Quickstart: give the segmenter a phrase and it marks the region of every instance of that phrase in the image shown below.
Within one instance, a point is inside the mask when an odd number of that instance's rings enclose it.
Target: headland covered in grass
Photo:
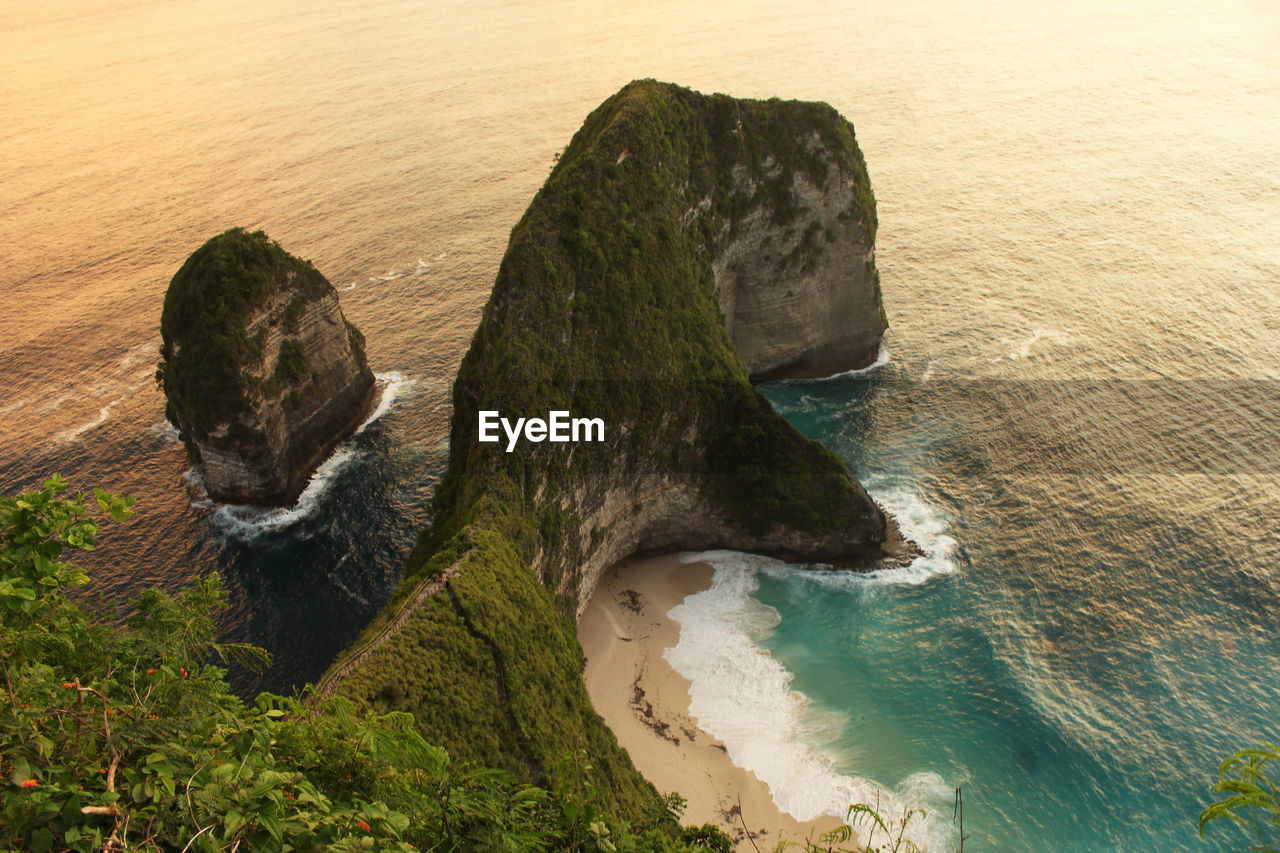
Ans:
[[[847,285],[869,295],[872,329],[883,329],[870,246],[876,221],[869,181],[849,123],[826,104],[709,97],[669,84],[641,81],[628,85],[590,115],[513,231],[489,302],[455,382],[449,468],[434,497],[434,520],[414,548],[404,583],[352,653],[336,662],[327,687],[379,709],[412,711],[424,733],[456,756],[501,767],[528,781],[558,786],[565,756],[588,756],[587,781],[608,808],[635,820],[651,814],[660,802],[592,707],[582,679],[583,658],[574,623],[604,570],[636,552],[732,547],[796,559],[871,561],[881,556],[887,520],[835,456],[788,425],[752,386],[729,329],[731,315],[752,328],[755,315],[729,306],[728,296],[774,292],[788,305],[788,279],[730,276],[722,262],[735,246],[800,279],[825,275],[823,258],[850,246],[864,259]],[[498,411],[506,418],[543,417],[553,409],[605,422],[604,442],[523,444],[519,453],[478,441],[479,411]],[[789,309],[799,325],[829,309],[818,294]],[[810,359],[796,330],[795,364]],[[878,331],[873,345],[857,358],[875,359]]]

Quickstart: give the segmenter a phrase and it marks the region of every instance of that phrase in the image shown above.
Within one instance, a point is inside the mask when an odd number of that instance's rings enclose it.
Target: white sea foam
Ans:
[[[332,571],[327,572],[326,575],[330,582],[350,598],[365,606],[369,606],[370,602],[365,598],[352,590],[345,584],[337,571],[346,561],[350,553],[344,554]]]
[[[193,496],[192,505],[201,508],[215,506],[212,521],[226,535],[244,539],[251,539],[265,533],[276,532],[292,526],[313,513],[325,495],[343,472],[360,455],[351,441],[389,411],[398,397],[414,383],[397,370],[374,375],[383,388],[378,406],[357,428],[351,438],[341,444],[314,472],[294,505],[289,507],[262,507],[234,504],[212,504],[198,476],[194,471],[187,473],[194,476],[190,483],[198,484],[198,490]]]
[[[193,468],[183,472],[181,480],[191,499],[191,506],[196,509],[205,510],[213,509],[216,505],[209,496],[199,472]]]
[[[798,573],[791,565],[775,562],[759,566],[760,570],[779,577],[785,576],[832,589],[855,591],[877,586],[900,585],[919,585],[939,576],[950,574],[955,570],[954,556],[957,542],[948,534],[949,524],[941,511],[910,491],[903,489],[876,490],[869,487],[868,491],[881,507],[896,520],[904,537],[918,545],[923,553],[908,565],[861,573],[815,566]]]
[[[344,443],[320,465],[310,478],[307,485],[293,506],[280,508],[232,504],[218,504],[212,517],[216,526],[225,533],[236,538],[251,539],[265,533],[275,532],[290,527],[314,512],[323,497],[341,473],[357,457],[356,450]]]
[[[126,370],[141,359],[150,359],[154,357],[155,342],[148,341],[132,347],[122,355],[115,371],[116,375]],[[153,375],[153,368],[149,367],[146,372],[148,376]]]
[[[868,374],[878,370],[891,362],[891,354],[889,348],[881,341],[876,360],[872,363],[864,367],[840,372],[816,379],[785,379],[779,380],[782,384],[817,382],[841,378],[854,377]]]
[[[877,805],[887,820],[893,820],[907,808],[925,808],[928,818],[912,820],[906,835],[927,850],[943,851],[946,825],[941,819],[944,806],[949,806],[954,789],[935,773],[915,773],[891,791],[870,780],[841,774],[821,746],[847,730],[850,721],[838,711],[820,712],[805,695],[791,689],[792,674],[758,644],[779,622],[778,612],[752,599],[759,570],[783,570],[783,563],[760,556],[726,551],[686,555],[682,559],[706,561],[716,568],[710,589],[688,597],[668,613],[681,627],[679,643],[664,654],[674,669],[690,681],[690,711],[700,726],[722,741],[732,762],[755,773],[768,787],[777,806],[802,821],[828,814],[844,819],[851,804]]]
[[[940,575],[951,574],[955,569],[954,556],[957,542],[948,534],[950,526],[942,512],[913,492],[902,488],[889,489],[882,492],[870,487],[869,492],[885,511],[895,519],[904,537],[917,544],[924,553],[906,567],[873,571],[863,576],[868,582],[920,584]]]
[[[868,374],[881,368],[890,363],[891,359],[891,354],[889,348],[881,341],[876,360],[871,364],[865,367],[846,371],[835,374],[826,378],[835,379],[833,378],[852,377]]]
[[[1062,343],[1070,341],[1070,336],[1057,330],[1041,328],[1036,328],[1031,337],[1014,341],[1007,357],[1012,360],[1029,359],[1033,347],[1041,341],[1047,341]]]
[[[378,405],[355,431],[354,435],[359,435],[370,425],[379,419],[389,411],[396,400],[407,390],[413,386],[414,380],[406,379],[400,371],[390,371],[385,373],[375,374],[375,380],[385,386]]]
[[[178,443],[180,440],[180,432],[167,419],[163,419],[146,428],[146,433],[167,443]]]
[[[98,415],[93,419],[77,426],[59,433],[54,440],[56,444],[66,444],[75,440],[82,434],[103,424],[109,417],[112,407],[123,398],[118,398],[104,406],[100,407]]]
[[[28,398],[24,398],[0,407],[0,417],[6,416],[12,412],[31,404],[32,400]]]

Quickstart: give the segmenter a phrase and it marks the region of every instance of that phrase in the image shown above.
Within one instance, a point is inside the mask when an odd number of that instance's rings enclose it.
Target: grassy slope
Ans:
[[[580,677],[582,657],[571,615],[575,603],[553,595],[590,543],[576,541],[574,493],[622,482],[639,471],[681,471],[696,478],[730,518],[747,530],[763,532],[776,522],[814,533],[844,527],[863,513],[842,463],[820,446],[801,437],[753,390],[725,332],[713,288],[710,260],[741,214],[764,203],[781,230],[796,216],[790,174],[799,169],[821,185],[829,168],[802,140],[816,132],[858,184],[855,216],[874,234],[874,200],[849,124],[827,105],[708,97],[666,84],[642,81],[629,85],[591,114],[513,232],[488,306],[455,383],[450,466],[435,496],[435,521],[412,554],[402,596],[414,581],[464,559],[448,597],[439,596],[344,682],[340,691],[382,707],[414,711],[430,738],[458,756],[508,768],[536,781],[559,782],[561,758],[585,750],[593,769],[588,777],[610,806],[632,819],[654,812],[655,796],[592,709]],[[495,408],[507,416],[541,416],[555,408],[606,420],[606,444],[523,444],[515,454],[477,441],[476,411]],[[753,197],[742,192],[732,169],[743,165],[760,184]],[[539,578],[530,565],[546,565],[546,578]],[[700,216],[687,214],[707,199]]]

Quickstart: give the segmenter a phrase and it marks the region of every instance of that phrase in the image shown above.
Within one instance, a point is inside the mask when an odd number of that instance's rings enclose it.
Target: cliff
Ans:
[[[334,288],[310,263],[290,256],[262,232],[249,233],[237,228],[213,238],[189,257],[172,280],[165,297],[161,323],[162,345],[158,376],[166,395],[166,417],[177,427],[210,495],[218,500],[263,504],[287,502],[300,492],[313,469],[366,414],[375,383],[363,351],[363,336],[343,317]]]
[[[802,159],[800,168],[788,168],[768,149],[757,163],[739,162],[732,168],[733,191],[748,207],[730,222],[726,235],[715,243],[712,267],[719,305],[737,354],[754,380],[816,378],[867,366],[876,360],[887,321],[882,304],[874,253],[875,209],[863,163],[853,138],[836,127],[826,138],[816,130],[801,139],[804,145],[793,153]],[[774,196],[773,204],[760,200],[762,192]]]
[[[432,740],[457,754],[558,785],[565,778],[561,759],[585,748],[591,763],[589,782],[626,815],[639,815],[656,802],[585,697],[574,619],[605,568],[636,552],[727,547],[808,560],[872,560],[886,536],[886,519],[836,457],[789,426],[749,383],[750,375],[802,375],[859,366],[873,359],[884,325],[874,266],[875,203],[851,126],[827,105],[705,96],[668,84],[642,80],[626,87],[590,114],[514,230],[485,312],[455,381],[450,465],[434,496],[434,521],[411,555],[408,576],[385,612],[321,685],[386,709],[411,710]],[[555,409],[604,422],[602,442],[481,442],[480,412],[540,419]]]

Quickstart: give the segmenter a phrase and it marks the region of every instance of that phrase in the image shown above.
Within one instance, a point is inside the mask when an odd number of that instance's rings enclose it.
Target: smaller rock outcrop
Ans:
[[[157,377],[166,394],[166,416],[177,429],[212,498],[240,503],[275,504],[295,499],[317,464],[357,425],[368,410],[376,382],[366,360],[363,335],[342,315],[335,289],[309,262],[292,257],[264,233],[234,228],[210,240],[190,256],[172,280],[165,297],[161,326],[163,343]]]

